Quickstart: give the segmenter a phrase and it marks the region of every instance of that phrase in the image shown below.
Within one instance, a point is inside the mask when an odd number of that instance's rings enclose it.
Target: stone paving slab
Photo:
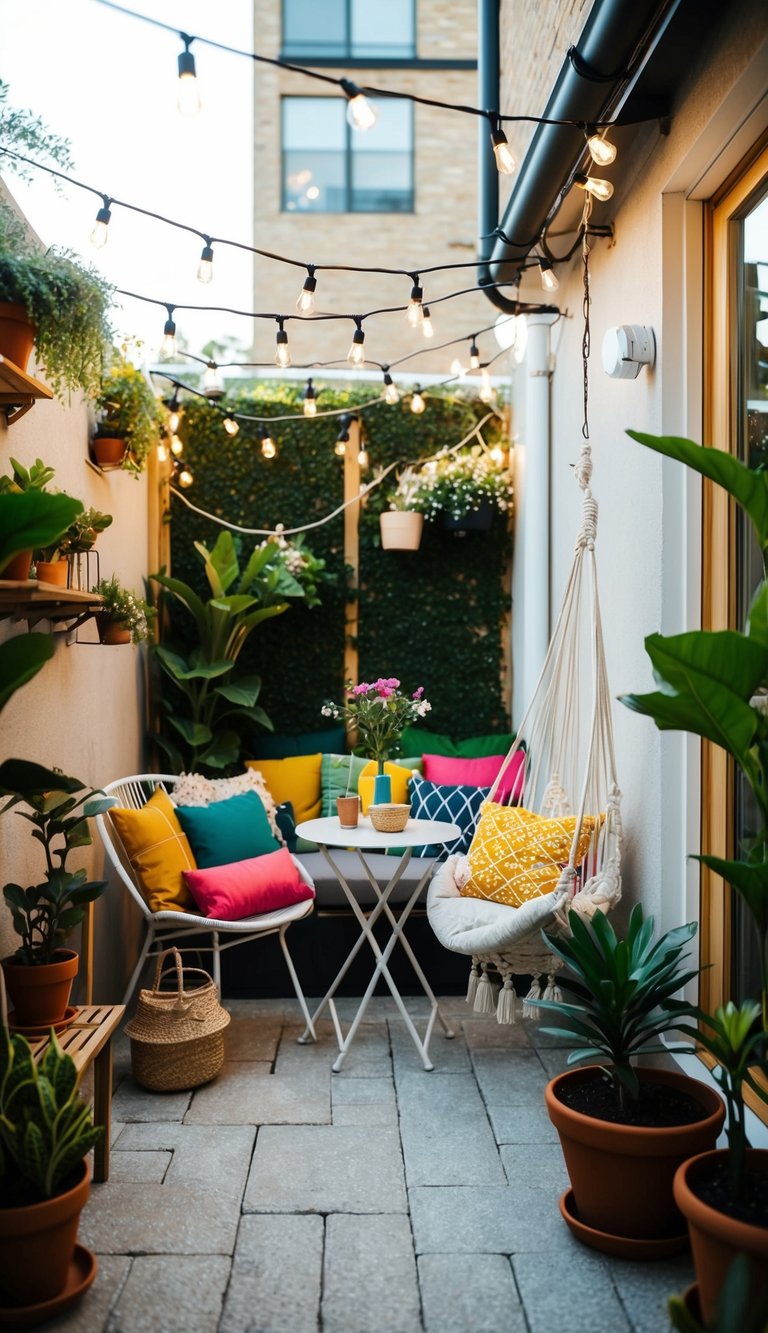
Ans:
[[[531,1252],[551,1253],[565,1251],[583,1248],[572,1237],[558,1210],[557,1196],[546,1191],[493,1185],[484,1187],[425,1187],[408,1190],[416,1253],[513,1254]]]
[[[92,1187],[90,1199],[81,1217],[79,1232],[79,1241],[99,1254],[150,1254],[165,1255],[198,1254],[203,1246],[208,1253],[232,1255],[240,1214],[239,1201],[216,1189],[207,1189],[200,1185],[171,1187],[168,1183],[126,1184],[110,1181]]]
[[[454,1038],[448,1040],[436,1020],[429,1047],[429,1054],[437,1072],[442,1073],[462,1073],[471,1074],[472,1069],[470,1057],[459,1028]],[[393,1062],[396,1070],[412,1070],[424,1072],[421,1057],[414,1044],[411,1036],[402,1020],[398,1021],[392,1020],[389,1025]],[[418,1032],[423,1041],[427,1025],[422,1021],[416,1025]]]
[[[322,1333],[358,1333],[362,1330],[384,1330],[388,1333],[413,1333],[421,1327],[419,1291],[410,1225],[407,1216],[334,1216],[327,1218],[322,1310]]]
[[[331,1084],[332,1100],[332,1117],[334,1126],[366,1126],[370,1128],[386,1126],[396,1128],[398,1124],[398,1114],[393,1080],[389,1078],[361,1078],[347,1079],[334,1077]]]
[[[513,1257],[513,1270],[527,1314],[530,1333],[552,1333],[552,1328],[562,1327],[565,1317],[568,1333],[598,1333],[598,1329],[613,1333],[631,1333],[632,1327],[619,1300],[607,1268],[601,1257],[576,1242],[573,1253],[558,1253],[556,1261],[549,1254],[520,1254]],[[656,1326],[655,1333],[662,1333],[665,1323]]]
[[[418,1261],[425,1333],[508,1333],[527,1333],[528,1327],[514,1280],[509,1259],[501,1255],[489,1254],[423,1254]]]
[[[536,1053],[525,1049],[494,1049],[477,1049],[472,1056],[475,1075],[484,1099],[489,1104],[500,1104],[507,1107],[539,1107],[543,1105],[544,1089],[549,1079]]]
[[[253,1127],[237,1126],[218,1126],[213,1130],[203,1126],[149,1124],[127,1127],[122,1142],[126,1148],[140,1152],[159,1148],[173,1152],[173,1157],[165,1178],[166,1187],[199,1185],[205,1192],[216,1192],[239,1203],[246,1183],[256,1132]]]
[[[219,1077],[196,1092],[184,1119],[184,1124],[326,1124],[330,1123],[330,1070],[309,1066],[304,1070],[291,1073],[271,1073],[271,1065],[263,1062],[253,1063],[241,1061],[225,1065]]]
[[[275,1073],[302,1071],[314,1063],[330,1070],[339,1053],[335,1030],[330,1020],[322,1019],[316,1024],[317,1042],[299,1045],[297,1039],[304,1031],[303,1026],[286,1025],[275,1066]],[[375,1023],[364,1021],[360,1026],[344,1062],[342,1073],[347,1077],[382,1077],[392,1072],[389,1036],[386,1024],[381,1022]],[[350,1025],[348,1021],[342,1021],[342,1030],[345,1035]]]
[[[656,1261],[652,1263],[635,1263],[624,1260],[604,1260],[625,1311],[636,1333],[657,1333],[668,1328],[667,1302],[670,1295],[681,1293],[695,1280],[691,1255],[687,1252],[669,1259]]]
[[[109,1313],[128,1276],[133,1261],[127,1256],[111,1256],[99,1255],[97,1273],[92,1285],[76,1305],[56,1319],[47,1321],[44,1326],[51,1333],[96,1333],[107,1326]]]
[[[259,1132],[243,1205],[244,1212],[288,1213],[293,1212],[399,1213],[407,1210],[399,1136],[395,1130],[381,1129],[373,1135],[362,1127],[286,1126],[264,1126]]]
[[[499,1152],[509,1184],[543,1190],[558,1198],[569,1187],[569,1180],[561,1148],[559,1144],[538,1144],[534,1150],[532,1144],[505,1144],[500,1147]]]
[[[529,1144],[533,1149],[539,1145],[559,1143],[557,1132],[552,1124],[542,1101],[540,1105],[533,1104],[523,1107],[491,1102],[487,1107],[487,1112],[497,1144]]]
[[[177,1256],[171,1263],[162,1256],[140,1256],[134,1259],[130,1274],[111,1318],[111,1326],[120,1333],[197,1333],[212,1333],[217,1327],[230,1271],[230,1260],[228,1256],[202,1253],[188,1256]],[[203,1217],[198,1219],[202,1232],[200,1239],[205,1242]]]
[[[361,1103],[335,1105],[332,1112],[332,1125],[341,1127],[352,1126],[366,1127],[371,1130],[384,1127],[397,1129],[399,1123],[396,1105],[376,1103],[365,1104]],[[354,1082],[361,1082],[369,1080],[358,1079]]]
[[[172,1153],[167,1151],[141,1151],[120,1150],[111,1153],[109,1181],[140,1183],[145,1182],[162,1182],[172,1159]]]
[[[530,1049],[531,1045],[528,1031],[529,1023],[519,1018],[514,1024],[499,1024],[493,1016],[473,1016],[464,1018],[462,1026],[466,1044],[472,1051],[487,1048],[516,1049]],[[472,1014],[471,1010],[467,1007],[467,1014]]]
[[[407,1071],[396,1076],[401,1136],[408,1187],[432,1185],[500,1185],[507,1182],[496,1145],[475,1080],[471,1075],[427,1073],[423,1071]]]
[[[129,1073],[121,1081],[113,1094],[112,1113],[118,1122],[175,1121],[181,1121],[189,1105],[192,1095],[191,1091],[175,1092],[151,1092],[139,1086]]]
[[[271,1021],[257,1022],[251,1017],[234,1017],[224,1032],[225,1056],[227,1062],[238,1061],[274,1061],[282,1032],[282,1023]]]
[[[321,1289],[324,1235],[324,1219],[313,1216],[249,1216],[242,1217],[233,1259],[231,1277],[218,1333],[243,1333],[247,1330],[257,1330],[261,1333],[316,1333]]]

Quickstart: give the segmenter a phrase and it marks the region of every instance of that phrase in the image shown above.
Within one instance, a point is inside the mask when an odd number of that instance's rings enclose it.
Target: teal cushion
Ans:
[[[513,734],[507,733],[477,736],[457,740],[446,734],[432,732],[419,727],[413,727],[404,729],[401,740],[401,747],[406,754],[421,757],[424,753],[449,757],[459,757],[472,758],[506,754],[510,748],[514,739]],[[406,763],[398,758],[397,763]]]
[[[248,792],[204,807],[176,806],[176,814],[188,839],[199,868],[206,869],[262,855],[279,849],[279,844],[273,836],[264,807],[256,792]]]
[[[262,759],[295,757],[307,754],[342,752],[345,746],[345,728],[340,726],[294,736],[278,735],[260,735],[254,738],[252,746],[253,758]]]
[[[358,781],[360,774],[368,762],[366,758],[357,756],[323,752],[321,762],[321,773],[322,817],[335,816],[337,812],[336,805],[336,797],[358,793]]]
[[[425,753],[455,756],[456,752],[451,737],[447,735],[434,733],[421,727],[405,727],[401,737],[400,748],[404,753],[411,756],[420,757]]]

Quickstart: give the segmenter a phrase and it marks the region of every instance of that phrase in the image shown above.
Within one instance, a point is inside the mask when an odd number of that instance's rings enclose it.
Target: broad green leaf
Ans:
[[[184,658],[160,645],[156,645],[154,650],[156,656],[160,658],[161,662],[168,667],[170,674],[178,681],[185,681],[197,679],[212,679],[224,674],[232,669],[233,663],[229,660],[221,660],[206,664],[202,663],[191,665]]]
[[[751,707],[732,696],[718,718],[704,713],[695,698],[687,699],[659,692],[644,695],[630,694],[620,696],[620,701],[631,710],[652,719],[659,730],[673,730],[686,731],[710,740],[730,753],[742,764],[746,761],[747,752],[753,741],[757,724],[757,715]],[[721,695],[720,703],[725,702]]]
[[[710,855],[700,855],[695,858],[719,875],[742,896],[755,920],[761,935],[768,931],[768,862],[753,864],[737,860],[729,860]]]
[[[261,690],[261,677],[257,675],[241,676],[235,681],[216,687],[215,693],[232,703],[251,707],[255,704]]]
[[[238,593],[247,593],[255,580],[264,568],[274,556],[279,548],[275,542],[269,542],[264,546],[255,548],[246,565],[237,587]]]
[[[33,678],[46,662],[54,655],[54,640],[52,636],[38,633],[30,633],[15,636],[0,645],[0,711],[5,706],[16,690]]]
[[[194,722],[190,719],[173,715],[168,720],[183,737],[188,744],[193,747],[199,747],[205,745],[211,740],[212,734],[210,728],[204,724]]]
[[[674,636],[650,635],[645,640],[645,646],[652,663],[656,680],[663,690],[666,685],[676,692],[683,690],[692,677],[704,677],[707,681],[725,688],[742,700],[748,701],[768,672],[768,651],[762,644],[735,631],[692,631]]]
[[[27,801],[35,797],[54,791],[58,793],[71,793],[81,791],[82,785],[79,780],[72,778],[33,762],[19,759],[9,759],[0,764],[0,795],[15,794]]]
[[[239,575],[239,565],[233,537],[229,530],[223,530],[219,535],[211,551],[196,541],[195,546],[205,563],[206,573],[214,596],[218,596],[229,588]]]
[[[201,637],[206,633],[206,614],[205,605],[192,588],[181,580],[177,580],[163,574],[159,573],[149,576],[166,589],[191,612],[196,622]]]
[[[239,734],[233,731],[225,731],[217,734],[200,756],[200,761],[212,767],[223,768],[235,762],[239,756],[241,745],[241,740]]]
[[[746,632],[750,638],[760,643],[764,648],[768,649],[768,580],[762,580],[755,593],[750,607],[747,621]]]
[[[21,493],[0,494],[0,571],[16,555],[23,551],[48,546],[63,534],[83,508],[81,501],[65,495],[32,490]]]

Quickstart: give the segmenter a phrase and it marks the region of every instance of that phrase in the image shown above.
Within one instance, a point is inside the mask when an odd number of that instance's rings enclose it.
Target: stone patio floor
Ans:
[[[451,1042],[437,1030],[431,1043],[435,1072],[425,1072],[392,1000],[374,998],[341,1074],[331,1074],[335,1046],[330,1023],[321,1023],[319,1044],[299,1047],[298,1005],[289,1000],[225,1002],[234,1018],[227,1033],[227,1062],[218,1080],[192,1093],[153,1094],[140,1089],[132,1079],[127,1038],[117,1038],[110,1181],[94,1186],[80,1225],[80,1240],[99,1255],[96,1281],[77,1307],[46,1326],[71,1333],[397,1333],[553,1333],[661,1333],[669,1328],[665,1299],[693,1280],[688,1255],[648,1265],[611,1260],[576,1243],[559,1215],[558,1198],[567,1185],[561,1152],[542,1103],[545,1081],[564,1066],[564,1052],[528,1021],[506,1027],[472,1013],[461,998],[441,1002],[457,1033]],[[423,1021],[427,1002],[413,998],[408,1008]],[[339,1000],[340,1015],[350,1018],[358,1001]]]

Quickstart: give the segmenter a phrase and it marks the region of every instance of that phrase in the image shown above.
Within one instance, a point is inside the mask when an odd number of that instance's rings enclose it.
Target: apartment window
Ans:
[[[376,104],[379,115],[376,125],[365,134],[352,130],[346,119],[346,101],[336,97],[285,97],[282,101],[282,209],[291,212],[380,213],[404,213],[413,211],[413,109],[411,103],[379,100]]]
[[[283,55],[292,59],[334,58],[358,60],[415,59],[415,0],[387,0],[385,18],[382,13],[382,6],[369,0],[283,0]]]

